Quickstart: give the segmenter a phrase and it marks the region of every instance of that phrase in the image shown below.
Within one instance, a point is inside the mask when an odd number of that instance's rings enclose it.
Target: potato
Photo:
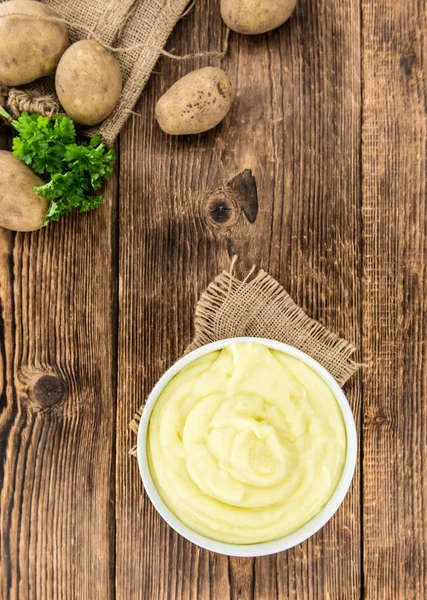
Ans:
[[[120,97],[122,86],[122,77],[120,67],[115,57],[102,47],[98,42],[91,40],[81,40],[73,45],[65,52],[60,61],[56,73],[56,91],[59,99],[67,115],[78,123],[86,125],[94,125],[102,121],[112,112]]]
[[[12,0],[0,4],[0,83],[9,86],[17,86],[31,82],[54,72],[60,58],[69,44],[67,29],[65,23],[39,20],[15,16],[6,16],[12,13],[18,13],[22,15],[45,17],[59,17],[58,13],[45,5],[33,0]]]
[[[44,185],[44,181],[37,176],[32,170],[10,152],[0,150],[0,226],[15,231],[32,231],[42,227],[48,208],[48,201],[33,191],[33,187]]]
[[[296,5],[296,0],[221,0],[221,11],[222,17],[226,25],[232,30],[238,33],[245,34],[261,34],[272,30],[283,24],[291,15]]]
[[[231,107],[233,99],[231,85],[226,73],[218,68],[206,67],[190,72],[171,86],[157,102],[155,112],[156,118],[162,130],[171,135],[196,134],[204,132],[214,127],[224,119]]]

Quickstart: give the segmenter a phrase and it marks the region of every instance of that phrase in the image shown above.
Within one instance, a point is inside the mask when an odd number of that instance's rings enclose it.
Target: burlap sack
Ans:
[[[71,42],[90,37],[102,41],[105,45],[123,49],[115,54],[120,64],[123,77],[123,89],[120,101],[111,115],[97,127],[87,129],[83,132],[91,136],[99,132],[108,143],[112,143],[124,124],[141,93],[173,28],[183,13],[189,0],[44,0],[45,3],[57,11],[67,22]],[[52,95],[55,99],[54,77],[48,77],[23,87],[23,90],[35,96],[41,110],[45,102],[52,104]],[[9,98],[10,102],[27,111],[30,100],[23,94],[12,92]]]
[[[362,366],[350,359],[356,349],[351,343],[341,338],[311,318],[298,306],[279,283],[263,270],[256,272],[254,267],[242,282],[233,275],[236,258],[234,258],[228,271],[224,271],[211,283],[198,301],[195,312],[195,336],[186,353],[216,340],[245,336],[261,337],[277,340],[291,345],[303,351],[315,359],[330,372],[341,386]],[[141,406],[130,424],[131,429],[137,433],[143,406]],[[136,457],[136,445],[129,452]]]

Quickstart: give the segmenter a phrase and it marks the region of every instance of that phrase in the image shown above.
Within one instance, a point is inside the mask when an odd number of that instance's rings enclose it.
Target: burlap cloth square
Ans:
[[[310,318],[292,299],[280,284],[262,269],[258,271],[253,267],[244,280],[237,279],[234,274],[235,256],[229,270],[225,270],[211,282],[198,301],[195,311],[195,333],[194,338],[185,353],[216,340],[245,336],[261,337],[277,340],[291,345],[307,353],[329,371],[341,386],[362,366],[350,358],[357,349],[349,342],[330,331],[318,322]],[[131,430],[137,433],[143,407],[142,405],[130,423]],[[136,445],[129,452],[136,457]]]
[[[123,78],[123,87],[120,100],[111,115],[98,126],[83,130],[84,134],[91,136],[98,133],[110,144],[114,141],[131,112],[149,78],[167,40],[175,25],[182,15],[189,0],[42,0],[48,5],[58,12],[66,21],[71,43],[91,37],[107,46],[120,50],[115,55],[120,65]],[[17,90],[9,91],[9,105],[15,107],[14,115],[23,111],[49,113],[59,110],[59,103],[55,93],[54,75],[36,81]],[[36,20],[33,25],[37,27]]]

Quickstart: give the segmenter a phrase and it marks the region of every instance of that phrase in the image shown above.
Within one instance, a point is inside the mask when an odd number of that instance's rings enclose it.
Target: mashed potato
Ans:
[[[333,493],[340,478],[346,457],[346,432],[340,408],[331,390],[319,375],[300,360],[257,343],[234,343],[224,349],[210,353],[194,361],[175,376],[162,391],[153,409],[148,430],[147,451],[150,470],[157,489],[166,505],[183,523],[196,532],[218,541],[236,544],[258,543],[273,540],[295,531],[321,511]]]

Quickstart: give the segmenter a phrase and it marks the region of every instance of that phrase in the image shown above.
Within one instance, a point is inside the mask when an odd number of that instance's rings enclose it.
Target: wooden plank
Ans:
[[[283,203],[284,225],[280,222],[280,211],[275,204],[275,227],[277,243],[271,246],[275,251],[269,271],[278,275],[297,302],[324,324],[360,346],[360,324],[361,302],[359,250],[360,246],[360,19],[360,2],[340,2],[300,3],[300,11],[296,13],[295,34],[291,35],[292,53],[292,112],[282,134],[287,157],[283,170],[289,186],[278,192],[288,200]],[[260,598],[274,597],[272,586],[270,596],[262,594],[264,580],[270,581],[276,559],[278,597],[316,600],[320,598],[357,598],[361,597],[360,514],[359,475],[357,471],[350,493],[338,513],[327,526],[309,541],[289,552],[260,561]],[[358,424],[359,424],[361,392],[360,379],[356,378],[345,387]],[[289,132],[292,125],[292,145],[285,142]],[[284,101],[289,90],[284,81],[282,93]]]
[[[94,213],[69,217],[38,232],[23,235],[0,230],[0,521],[1,598],[5,600],[35,598],[112,598],[114,593],[114,512],[112,504],[115,398],[115,274],[112,268],[112,247],[115,235],[115,181],[106,192],[104,205]]]
[[[370,599],[420,599],[425,597],[427,586],[427,530],[426,526],[427,482],[425,475],[427,410],[426,405],[426,276],[426,123],[425,32],[426,4],[415,0],[396,2],[381,0],[375,3],[363,0],[363,205],[364,258],[363,313],[364,360],[370,365],[365,376],[364,394],[363,459],[364,504],[364,584],[366,597]]]
[[[358,0],[313,3],[303,0],[290,22],[268,36],[246,37],[232,34],[230,55],[223,61],[212,60],[210,64],[223,65],[237,91],[233,111],[217,129],[198,137],[171,138],[161,132],[153,119],[155,102],[172,83],[193,68],[208,64],[207,59],[177,64],[161,59],[137,109],[141,116],[132,119],[121,136],[120,235],[120,260],[116,501],[116,598],[142,598],[174,600],[204,598],[223,600],[230,598],[359,598],[361,594],[359,476],[338,515],[310,541],[289,552],[263,559],[229,559],[199,550],[172,532],[157,514],[143,493],[136,462],[125,454],[135,440],[127,427],[133,413],[163,371],[177,359],[191,339],[194,305],[205,286],[229,261],[234,252],[240,254],[239,273],[256,262],[282,281],[300,304],[325,324],[359,344],[361,299],[359,254],[360,238],[360,7]],[[217,1],[211,0],[199,5],[177,28],[168,46],[179,53],[219,47],[222,28]],[[216,189],[245,169],[251,169],[258,185],[259,211],[252,224],[238,204],[228,204]],[[348,386],[349,398],[357,416],[360,408],[360,384],[356,380]]]

